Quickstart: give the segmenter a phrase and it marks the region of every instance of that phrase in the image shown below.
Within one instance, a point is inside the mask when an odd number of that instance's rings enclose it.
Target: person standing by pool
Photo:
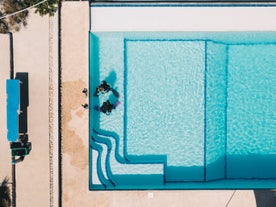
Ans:
[[[82,91],[82,93],[84,93],[87,98],[88,92],[87,87],[86,89],[85,87]]]
[[[84,109],[88,109],[89,107],[90,106],[86,103],[84,104],[82,104],[82,106]]]

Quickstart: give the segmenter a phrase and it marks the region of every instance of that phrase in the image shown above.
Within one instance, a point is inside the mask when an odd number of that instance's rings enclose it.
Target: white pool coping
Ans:
[[[164,5],[156,7],[150,6],[135,6],[131,5],[127,6],[113,6],[95,5],[91,7],[91,24],[90,31],[95,32],[111,32],[150,31],[220,31],[218,32],[227,31],[276,31],[276,9],[275,5],[267,6],[262,5],[248,6],[230,6],[220,5],[214,6],[202,6],[198,7],[194,6],[168,6]]]

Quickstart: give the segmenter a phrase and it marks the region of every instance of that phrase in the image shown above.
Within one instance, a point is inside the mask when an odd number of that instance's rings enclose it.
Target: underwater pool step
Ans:
[[[103,186],[105,188],[110,187],[114,187],[115,185],[115,183],[111,180],[110,176],[111,177],[106,167],[107,165],[107,163],[106,163],[108,160],[107,161],[108,149],[106,153],[103,153],[104,150],[102,145],[98,144],[94,142],[91,142],[91,147],[98,152],[97,160],[96,165],[97,172],[98,178],[100,182]],[[104,166],[102,166],[103,157],[106,157]]]
[[[100,130],[93,129],[94,136],[95,140],[94,141],[108,145],[110,149],[115,149],[114,152],[116,159],[119,163],[128,163],[129,161],[124,155],[122,156],[119,152],[119,138],[115,133],[107,132],[103,132]]]
[[[93,143],[92,148],[96,148],[100,152],[97,161],[96,167],[99,178],[101,182],[105,187],[110,188],[115,187],[116,183],[120,183],[120,186],[124,185],[125,181],[132,185],[147,185],[149,184],[154,185],[158,185],[163,184],[164,180],[163,169],[163,164],[149,163],[137,163],[133,164],[128,161],[127,162],[121,158],[118,160],[119,155],[116,155],[116,150],[114,150],[116,147],[116,143],[114,139],[109,134],[104,137],[104,133],[98,133],[97,134],[98,130],[94,130],[94,134],[91,138],[91,142]],[[107,149],[105,155],[103,152],[103,145]],[[103,160],[102,159],[106,160],[104,166],[102,164]],[[96,186],[98,185],[92,182],[92,186]],[[108,177],[108,179],[105,178]]]

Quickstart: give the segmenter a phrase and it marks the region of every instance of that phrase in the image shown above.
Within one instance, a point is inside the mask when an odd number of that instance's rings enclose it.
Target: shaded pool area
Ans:
[[[216,33],[147,33],[143,32],[131,33],[121,33],[104,32],[90,34],[90,189],[223,189],[274,188],[276,184],[276,114],[275,98],[276,82],[276,34],[272,32],[260,33],[246,32]],[[94,109],[94,106],[98,107],[108,100],[113,103],[121,102],[109,116]],[[94,92],[103,79],[112,87],[112,91],[94,97]],[[114,91],[120,93],[119,98]]]

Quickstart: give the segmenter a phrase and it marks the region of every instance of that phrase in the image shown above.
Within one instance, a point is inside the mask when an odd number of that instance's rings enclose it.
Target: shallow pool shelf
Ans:
[[[183,189],[276,189],[276,129],[275,125],[276,99],[274,94],[276,90],[276,33],[271,32],[193,33],[144,33],[121,33],[106,32],[101,33],[90,33],[90,109],[90,190]],[[109,116],[99,111],[99,107],[108,99],[112,104],[119,103]],[[113,88],[106,93],[95,96],[94,92],[103,79]]]

